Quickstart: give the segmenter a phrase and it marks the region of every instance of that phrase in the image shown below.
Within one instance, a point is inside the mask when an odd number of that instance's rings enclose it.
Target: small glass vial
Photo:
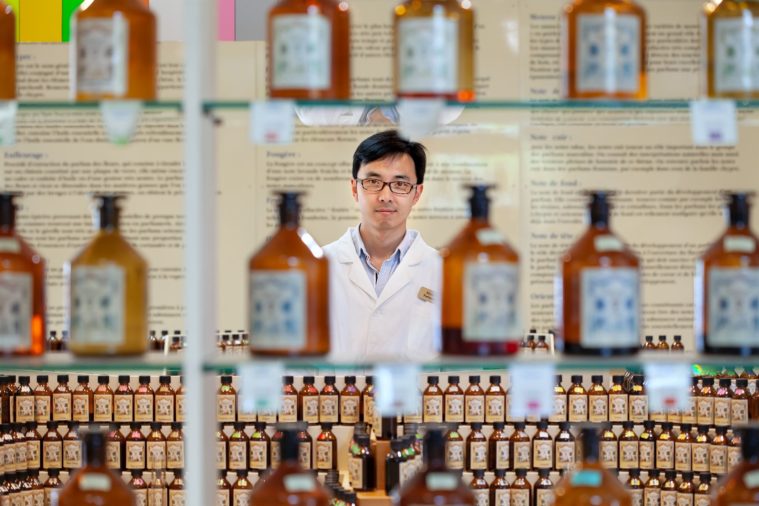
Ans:
[[[320,471],[327,470],[337,470],[337,439],[335,435],[332,431],[333,425],[330,423],[321,423],[321,432],[317,437],[315,445],[316,461],[316,469]]]
[[[709,472],[709,455],[711,444],[711,439],[709,435],[709,426],[705,425],[700,425],[697,428],[698,432],[692,444],[692,470],[698,473],[705,472]]]
[[[682,424],[680,432],[675,439],[675,470],[679,472],[685,472],[692,471],[692,446],[694,439],[691,433],[693,427],[689,424]]]
[[[68,422],[68,431],[63,439],[63,469],[70,472],[78,469],[82,467],[82,443],[79,434],[79,424],[76,422]]]
[[[629,406],[629,420],[637,424],[640,424],[649,419],[648,406],[648,399],[644,385],[644,377],[641,375],[633,375],[633,385],[629,393],[629,398],[628,402]]]
[[[727,435],[726,437],[727,427],[718,427],[715,429],[716,434],[712,440],[710,448],[710,465],[709,472],[713,475],[721,476],[726,474],[728,470],[727,462],[728,456]]]
[[[76,422],[85,423],[89,422],[93,412],[93,394],[90,388],[90,377],[85,375],[76,376],[77,385],[74,391],[71,395],[72,410],[71,419]]]
[[[339,412],[340,402],[339,391],[335,386],[336,380],[335,376],[325,376],[324,380],[325,384],[319,395],[319,421],[322,423],[331,423],[335,424],[339,422]]]
[[[458,430],[456,426],[452,426],[445,435],[445,450],[446,468],[453,470],[463,470],[465,466],[465,442]]]
[[[118,377],[119,385],[113,394],[114,404],[114,414],[113,412],[114,421],[118,423],[131,423],[133,420],[133,413],[134,393],[129,385],[130,377],[126,375],[122,375]]]
[[[464,405],[464,392],[459,385],[459,376],[448,376],[448,382],[449,384],[444,393],[445,403],[445,419],[446,423],[464,423],[465,412]]]
[[[174,422],[175,404],[175,392],[171,386],[171,376],[164,375],[159,377],[159,387],[155,392],[155,421],[164,424],[169,424]]]
[[[746,424],[749,419],[749,402],[750,394],[748,388],[748,380],[744,378],[736,379],[736,389],[732,392],[731,403],[731,421],[733,425]]]
[[[471,425],[471,431],[466,440],[466,471],[474,471],[479,470],[486,471],[488,463],[488,439],[482,432],[482,423],[476,422]]]
[[[684,352],[685,350],[684,346],[682,342],[682,336],[680,335],[675,335],[673,338],[673,343],[671,347],[671,351],[674,352]]]
[[[47,432],[42,441],[42,465],[43,469],[63,469],[63,441],[61,436],[58,431],[58,422],[46,422]]]
[[[109,377],[106,375],[100,375],[98,378],[98,386],[93,393],[93,402],[94,406],[93,421],[96,422],[105,422],[109,423],[113,422],[113,411],[114,395],[109,386]]]
[[[702,387],[697,398],[697,421],[699,425],[714,425],[714,398],[716,394],[716,390],[714,388],[714,377],[703,377],[701,381]]]
[[[639,456],[640,468],[646,470],[653,470],[655,467],[655,460],[656,452],[655,448],[656,442],[656,436],[654,432],[654,422],[646,420],[643,424],[644,429],[639,436]]]
[[[43,424],[51,420],[52,391],[48,385],[48,375],[38,375],[37,380],[38,384],[34,391],[34,421],[39,424]],[[16,422],[23,423],[32,420],[21,420],[17,419]]]
[[[608,469],[614,470],[618,469],[618,441],[610,423],[604,423],[601,435],[599,448],[601,461],[602,466]]]
[[[217,392],[217,421],[221,423],[232,423],[236,421],[237,403],[237,396],[235,388],[232,385],[232,376],[226,375],[223,375],[220,380],[221,384]]]
[[[131,478],[128,483],[134,497],[135,502],[135,506],[148,506],[148,501],[147,490],[148,486],[146,482],[143,478],[143,470],[131,470]]]
[[[657,351],[668,352],[669,352],[670,348],[668,342],[667,344],[666,335],[659,335],[658,338]]]
[[[622,422],[628,420],[628,395],[623,386],[624,376],[620,375],[612,375],[612,385],[608,392],[609,416],[609,421],[616,423]]]
[[[126,452],[126,470],[145,469],[146,465],[146,441],[145,437],[142,433],[140,424],[136,423],[132,423],[130,426],[130,431],[126,438],[126,442],[125,446]]]
[[[687,423],[693,425],[697,424],[698,420],[697,416],[698,412],[698,400],[700,393],[699,382],[699,378],[695,377],[691,378],[692,384],[690,391],[690,396],[688,400],[688,408],[681,413],[681,423]]]
[[[270,438],[266,432],[266,423],[259,422],[254,425],[254,430],[249,439],[249,464],[251,469],[258,470],[266,470],[269,466],[269,458],[271,442]]]
[[[53,420],[63,422],[72,421],[72,392],[69,386],[69,375],[62,374],[57,376],[58,384],[53,392],[52,399],[53,408],[52,415]]]
[[[602,423],[608,421],[608,397],[606,389],[603,386],[603,375],[593,375],[591,378],[592,384],[588,391],[589,417],[589,421],[595,423]]]
[[[718,427],[728,427],[731,423],[730,415],[731,409],[731,399],[732,395],[731,384],[731,379],[727,378],[719,379],[718,387],[713,401],[714,419],[714,425]]]
[[[656,468],[662,470],[673,470],[674,468],[675,438],[672,432],[672,424],[666,423],[662,425],[662,430],[656,441]]]
[[[568,391],[568,403],[569,411],[568,418],[571,423],[588,422],[588,396],[586,391],[582,384],[583,379],[582,375],[573,375],[571,378],[572,384]]]
[[[570,426],[569,422],[562,422],[558,425],[560,430],[555,439],[555,469],[562,471],[575,468],[576,458],[576,441],[570,430]]]
[[[532,444],[530,438],[525,431],[526,422],[518,422],[514,424],[514,431],[510,437],[510,452],[512,461],[511,468],[516,470],[519,469],[530,470],[532,463]]]
[[[489,379],[491,383],[485,392],[485,423],[491,424],[505,421],[505,415],[506,393],[501,384],[501,376],[497,375],[491,375]]]
[[[548,421],[544,419],[537,423],[537,430],[532,441],[532,446],[533,468],[538,470],[545,469],[550,470],[553,466],[553,449],[553,439],[548,431]]]
[[[482,470],[473,470],[473,477],[469,484],[469,488],[473,495],[475,500],[474,504],[480,505],[481,504],[489,504],[490,487],[484,477],[486,471]]]
[[[294,380],[293,376],[283,376],[283,382],[282,401],[278,415],[279,421],[283,423],[293,423],[298,421],[298,405],[298,393],[293,384]]]
[[[465,422],[469,424],[476,423],[485,423],[485,392],[480,385],[480,376],[473,375],[469,377],[469,385],[466,390],[464,399],[465,403]]]
[[[149,425],[151,430],[146,439],[146,468],[149,470],[161,470],[167,468],[167,450],[166,439],[161,430],[162,425],[156,422]]]
[[[510,467],[510,441],[504,430],[505,425],[504,422],[497,422],[493,424],[493,431],[490,436],[488,442],[489,469],[497,471],[500,470],[508,470]]]
[[[554,423],[559,423],[567,421],[567,393],[562,384],[562,375],[556,375],[556,383],[554,387],[553,406],[553,412],[549,418],[549,422]]]
[[[439,385],[439,376],[429,376],[427,379],[427,386],[423,393],[423,419],[424,423],[443,423],[443,391]]]
[[[623,430],[619,437],[619,466],[620,470],[631,470],[639,468],[639,442],[638,437],[634,431],[634,424],[630,421],[626,421],[622,423]]]
[[[245,424],[242,422],[236,422],[233,426],[233,432],[229,435],[228,446],[228,469],[234,471],[248,469],[249,442],[249,438],[245,432]]]
[[[217,470],[228,469],[228,437],[224,430],[224,425],[220,424],[216,433],[216,464]]]
[[[340,394],[340,423],[344,425],[352,425],[360,421],[360,406],[361,394],[359,390],[356,386],[356,376],[346,376],[344,380],[345,385]]]
[[[303,386],[299,393],[299,420],[311,424],[317,424],[319,421],[319,413],[320,395],[318,389],[314,386],[315,378],[312,376],[305,376],[303,379]]]
[[[632,500],[632,506],[644,506],[644,488],[642,480],[640,478],[640,469],[630,469],[628,473],[628,479],[625,484],[625,487],[630,495]]]
[[[106,437],[106,465],[109,469],[120,470],[126,468],[126,440],[120,429],[120,425],[116,424],[111,424],[110,429]]]
[[[167,470],[184,469],[184,436],[182,430],[182,422],[175,422],[171,424],[171,431],[166,439],[166,466]]]
[[[134,394],[134,418],[136,422],[149,423],[154,420],[154,393],[150,385],[150,376],[142,375],[144,376],[139,376],[139,385]]]
[[[644,343],[642,346],[643,350],[656,350],[656,345],[653,341],[653,336],[651,335],[646,335],[644,339]]]
[[[180,385],[176,391],[175,400],[176,401],[175,416],[176,421],[182,423],[186,421],[185,395],[185,391],[183,375],[179,377]]]
[[[648,479],[644,487],[644,506],[661,506],[661,490],[660,471],[651,469],[648,473]]]

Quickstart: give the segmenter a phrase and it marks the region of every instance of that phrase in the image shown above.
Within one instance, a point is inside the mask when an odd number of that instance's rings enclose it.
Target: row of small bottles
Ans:
[[[654,343],[654,336],[650,335],[646,335],[642,347],[643,350],[658,351],[663,351],[682,352],[686,350],[682,342],[682,336],[678,335],[673,335],[673,342],[671,346],[667,343],[667,335],[658,335],[658,343]]]

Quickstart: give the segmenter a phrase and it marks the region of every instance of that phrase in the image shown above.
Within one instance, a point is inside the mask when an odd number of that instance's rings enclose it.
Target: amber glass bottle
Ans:
[[[632,421],[626,421],[622,423],[623,430],[619,437],[619,468],[623,470],[639,469],[639,450],[638,437],[633,429],[634,425]]]
[[[148,423],[154,420],[154,393],[150,385],[150,376],[139,376],[139,385],[134,394],[134,420],[137,422],[141,422]]]
[[[299,463],[299,448],[298,433],[301,427],[282,427],[283,438],[280,444],[281,452],[281,461],[278,467],[261,484],[256,486],[252,492],[250,505],[264,504],[274,506],[328,506],[330,502],[330,493],[319,483],[311,472],[302,468]]]
[[[135,505],[134,496],[122,479],[105,466],[105,437],[103,433],[92,431],[86,434],[84,438],[84,446],[85,466],[74,473],[69,481],[60,494],[58,506],[80,506],[84,504],[115,504],[131,506]]]
[[[694,494],[694,506],[710,506],[711,502],[711,494],[712,490],[711,483],[711,473],[699,473],[699,483],[696,488]]]
[[[76,99],[81,101],[110,99],[155,100],[157,93],[157,29],[156,18],[143,2],[136,0],[96,0],[86,3],[72,15],[71,48],[74,89],[72,91]],[[142,337],[148,335],[147,330]]]
[[[162,424],[155,422],[150,424],[151,431],[146,438],[146,468],[149,470],[161,470],[166,469],[167,465],[166,457],[167,453],[166,444],[166,439],[161,430]]]
[[[612,385],[608,392],[609,416],[610,421],[618,423],[628,420],[628,401],[629,399],[627,391],[623,387],[624,375],[612,375]]]
[[[465,422],[469,424],[474,423],[485,423],[485,392],[480,385],[480,376],[473,375],[468,377],[470,383],[465,392]]]
[[[265,470],[269,468],[269,458],[271,442],[270,438],[266,432],[266,424],[261,422],[255,423],[254,430],[249,439],[249,458],[250,468],[254,470]]]
[[[508,355],[518,352],[521,333],[519,322],[519,285],[518,281],[519,257],[515,251],[489,222],[489,212],[490,202],[487,193],[492,187],[484,185],[470,186],[472,194],[469,200],[471,217],[469,222],[441,253],[443,260],[443,284],[442,325],[443,353],[450,355]]]
[[[657,506],[660,504],[661,492],[660,470],[650,470],[648,473],[648,479],[644,487],[644,504],[647,506]]]
[[[703,377],[701,381],[702,385],[697,401],[697,407],[698,411],[697,416],[698,425],[714,425],[714,398],[716,395],[716,391],[714,387],[714,377]]]
[[[125,448],[126,450],[126,467],[128,470],[139,469],[145,469],[146,465],[146,441],[145,437],[141,431],[141,426],[137,423],[132,423],[130,426],[130,431],[126,438]]]
[[[562,49],[563,81],[563,96],[567,98],[584,99],[604,98],[609,99],[631,99],[644,100],[647,96],[646,51],[646,14],[643,8],[632,0],[571,0],[564,9],[562,24],[564,33]]]
[[[641,375],[633,375],[633,385],[629,392],[629,419],[635,423],[639,424],[642,423],[649,418],[648,399],[644,384],[644,377]]]
[[[248,479],[248,475],[247,471],[240,471],[236,472],[237,478],[232,488],[232,506],[248,506],[250,503],[250,499],[253,487],[251,483]]]
[[[171,386],[171,376],[164,375],[159,377],[159,387],[155,392],[155,421],[165,424],[169,424],[174,422],[175,408],[175,392]]]
[[[0,353],[20,355],[40,355],[44,352],[46,331],[45,302],[45,260],[16,232],[16,213],[17,207],[14,201],[21,194],[4,192],[0,196],[0,284],[2,288],[0,295],[0,302],[6,307],[15,309],[6,311],[0,316]],[[3,28],[6,6],[0,2],[0,39],[6,35]],[[4,48],[0,40],[0,67],[2,63]],[[6,79],[4,74],[0,83],[0,96]]]
[[[603,423],[605,424],[600,424],[602,428],[600,442],[600,454],[602,466],[607,469],[614,470],[618,469],[618,441],[616,435],[613,431],[611,423]]]
[[[425,448],[424,453],[425,467],[400,488],[398,506],[405,506],[435,504],[448,504],[460,506],[475,506],[473,494],[462,482],[459,473],[450,470],[446,465],[446,455],[445,444],[441,430],[432,429],[428,431],[425,437]]]
[[[82,442],[79,436],[79,424],[76,422],[68,422],[68,431],[63,439],[63,469],[67,470],[70,472],[80,468],[82,464]]]
[[[569,422],[561,422],[559,425],[559,432],[556,436],[555,441],[555,468],[561,471],[574,468],[576,461],[576,441],[570,430],[570,426]]]
[[[50,378],[46,375],[38,375],[37,380],[38,384],[34,391],[34,420],[36,423],[43,424],[51,420],[52,391],[49,387],[48,382]],[[15,420],[18,422],[24,422],[24,420]]]
[[[232,376],[225,375],[220,378],[221,385],[217,391],[216,401],[217,399],[217,421],[223,423],[231,423],[236,421],[237,394],[235,389],[232,385]]]
[[[336,380],[335,376],[325,376],[324,380],[325,384],[319,395],[319,421],[323,423],[337,423],[339,420],[339,392],[335,385]]]
[[[613,233],[610,227],[610,192],[595,191],[589,193],[589,207],[590,227],[562,257],[560,266],[562,282],[557,284],[556,298],[560,311],[559,326],[564,352],[571,354],[613,355],[638,353],[639,347],[639,314],[640,310],[639,285],[639,260],[631,249]],[[597,0],[592,0],[593,4],[607,4]]]
[[[510,486],[505,477],[506,473],[506,469],[497,469],[495,472],[495,477],[490,486],[490,506],[511,506],[510,491]]]
[[[630,495],[614,474],[604,468],[600,461],[599,440],[599,435],[595,428],[585,428],[582,434],[583,461],[579,464],[578,468],[562,478],[555,488],[555,506],[575,506],[579,504],[592,504],[596,506],[632,506],[632,501]]]
[[[751,396],[748,389],[748,380],[744,378],[736,379],[736,388],[733,390],[731,398],[731,421],[733,425],[740,425],[748,422],[749,416],[749,400]]]
[[[532,449],[530,437],[525,431],[525,422],[518,422],[514,424],[514,431],[510,437],[511,469],[521,469],[530,470],[532,463]]]
[[[756,316],[756,304],[759,299],[759,241],[750,228],[750,206],[753,193],[727,193],[728,228],[699,259],[696,266],[694,301],[695,327],[697,343],[703,352],[718,354],[759,354],[759,320]],[[755,6],[759,13],[759,3]]]
[[[395,8],[395,83],[396,95],[400,97],[441,97],[449,100],[470,101],[475,99],[474,42],[474,14],[471,3],[454,0],[405,0]]]
[[[423,392],[423,423],[442,423],[444,418],[443,407],[443,391],[439,385],[439,376],[429,376],[427,379],[427,386]]]
[[[572,384],[568,391],[568,408],[569,406],[568,420],[574,423],[583,422],[587,422],[588,418],[588,396],[586,391],[582,384],[583,379],[583,375],[572,375],[571,378]]]
[[[93,418],[95,422],[109,422],[113,421],[113,392],[109,386],[109,376],[105,375],[100,375],[98,378],[98,386],[93,393],[93,397],[94,411]]]
[[[592,384],[587,393],[588,395],[588,417],[590,422],[596,423],[600,423],[608,421],[608,397],[606,389],[603,386],[603,375],[593,375],[591,378]]]
[[[184,469],[184,436],[182,430],[182,422],[175,422],[171,424],[171,431],[166,438],[166,466],[167,470]]]
[[[506,392],[501,385],[501,377],[498,375],[490,375],[490,384],[485,393],[485,423],[496,423],[505,421]]]
[[[134,401],[133,392],[130,386],[130,377],[127,375],[120,375],[118,378],[119,385],[114,392],[114,421],[120,423],[131,423],[133,420],[133,407]]]
[[[330,351],[328,292],[328,260],[313,238],[300,225],[300,193],[292,192],[278,193],[280,227],[274,235],[249,261],[249,305],[251,352],[269,355],[323,355]]]
[[[119,228],[120,209],[118,203],[123,196],[111,194],[101,194],[94,197],[98,200],[97,220],[99,229],[94,239],[64,268],[69,284],[69,318],[71,333],[69,346],[72,352],[79,355],[127,355],[144,353],[147,348],[147,318],[148,298],[147,287],[148,265],[122,235]]]
[[[754,53],[759,40],[753,29],[759,17],[759,4],[752,0],[723,0],[719,2],[711,1],[705,3],[702,26],[704,31],[703,60],[707,66],[704,70],[706,96],[713,97],[744,99],[759,99],[759,82],[750,55]]]
[[[640,478],[640,469],[630,469],[628,479],[624,486],[630,495],[632,500],[632,506],[644,506],[644,486],[642,481]]]
[[[69,375],[57,375],[58,384],[52,395],[52,419],[55,421],[72,421],[72,392],[68,385],[69,381]]]
[[[488,439],[482,432],[482,423],[478,422],[471,424],[471,431],[466,440],[466,470],[471,472],[477,470],[486,470],[488,465]]]
[[[3,77],[0,81],[0,101],[13,100],[16,98],[16,17],[12,8],[1,0],[0,1],[0,73]]]
[[[692,456],[693,452],[692,447],[695,438],[691,435],[692,427],[690,424],[682,424],[681,429],[675,440],[675,470],[679,472],[685,472],[692,471]]]
[[[126,459],[125,438],[121,432],[119,424],[111,424],[109,432],[106,437],[106,464],[108,468],[119,470],[126,468]]]
[[[670,470],[675,468],[675,437],[672,431],[672,423],[664,423],[662,426],[662,431],[658,436],[656,442],[656,468],[662,470]]]
[[[147,483],[143,477],[143,472],[140,470],[133,470],[131,473],[131,478],[128,483],[128,485],[134,495],[136,506],[148,506]]]
[[[356,376],[346,376],[344,380],[346,384],[340,393],[340,423],[344,425],[352,425],[360,421],[360,406],[361,392],[356,386]]]
[[[741,453],[743,457],[743,461],[732,469],[724,480],[719,482],[715,496],[712,502],[712,506],[725,506],[737,504],[756,504],[759,500],[759,483],[757,483],[757,471],[759,471],[759,427],[754,425],[745,427],[741,430]]]
[[[332,431],[332,423],[321,423],[321,432],[318,436],[315,443],[316,469],[321,471],[326,470],[337,469],[338,450],[337,449],[337,439],[335,435]]]
[[[554,464],[554,449],[553,440],[548,431],[548,421],[544,419],[537,423],[537,430],[533,436],[532,445],[532,456],[533,462],[532,467],[539,470],[544,469],[550,470]]]
[[[336,0],[279,0],[269,12],[268,21],[269,44],[268,81],[271,98],[279,98],[321,100],[346,100],[351,97],[350,16],[347,2]]]
[[[173,479],[167,488],[169,505],[181,505],[185,504],[185,488],[183,476],[183,470],[175,470],[173,473]]]
[[[510,466],[510,441],[505,432],[505,423],[502,421],[493,424],[493,430],[488,441],[488,451],[489,461],[488,468],[491,470],[508,470]]]
[[[556,379],[554,388],[553,405],[553,413],[549,416],[549,421],[553,423],[559,423],[567,421],[567,393],[562,384],[562,375],[556,375]]]

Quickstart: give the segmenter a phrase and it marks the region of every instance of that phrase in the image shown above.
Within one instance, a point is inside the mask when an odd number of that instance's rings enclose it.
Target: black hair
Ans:
[[[409,155],[414,162],[417,184],[423,184],[426,167],[426,149],[422,144],[405,139],[399,135],[398,130],[388,130],[373,135],[364,140],[354,152],[352,174],[355,180],[358,175],[359,169],[365,164],[380,160],[405,154]]]

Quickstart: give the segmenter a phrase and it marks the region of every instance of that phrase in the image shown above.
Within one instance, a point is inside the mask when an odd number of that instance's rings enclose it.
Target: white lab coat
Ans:
[[[383,360],[420,361],[433,358],[439,349],[442,261],[438,251],[427,245],[419,234],[415,239],[378,297],[357,252],[349,230],[339,239],[323,248],[330,261],[330,317],[332,358],[337,361],[378,361]],[[422,288],[431,289],[434,301],[430,302],[421,299],[419,293]]]

